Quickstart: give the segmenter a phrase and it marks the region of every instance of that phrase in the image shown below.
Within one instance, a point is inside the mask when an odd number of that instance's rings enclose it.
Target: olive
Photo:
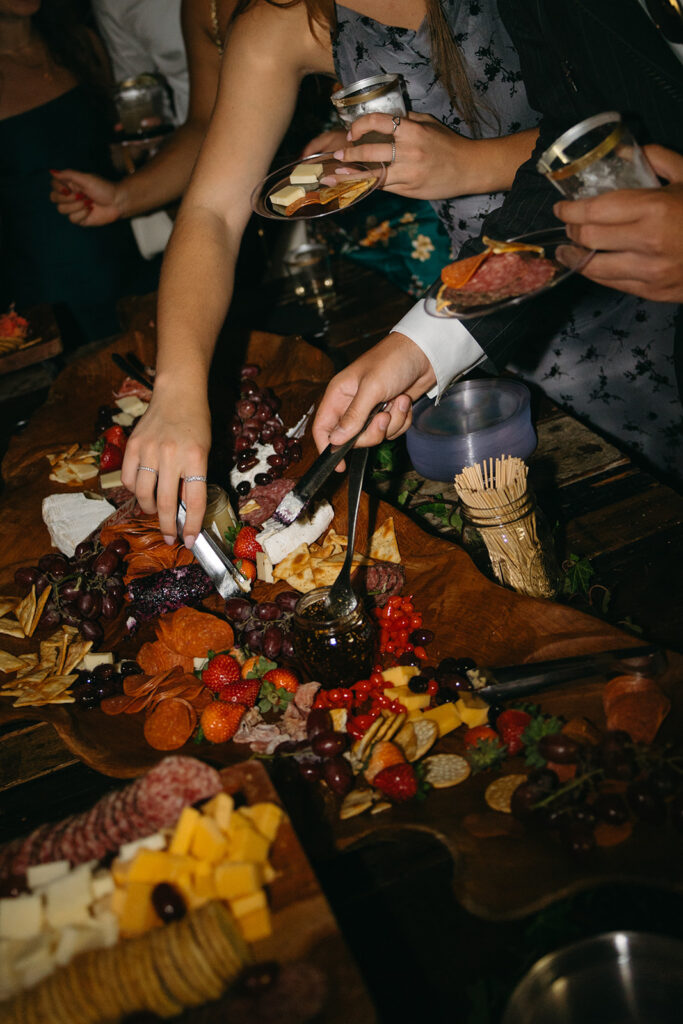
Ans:
[[[435,678],[439,681],[446,675],[459,672],[457,665],[458,664],[457,660],[451,657],[443,658],[436,669]]]
[[[187,909],[183,896],[175,887],[164,881],[156,885],[152,891],[151,898],[154,909],[161,920],[167,922],[179,920],[185,916]]]
[[[425,629],[414,629],[409,635],[409,641],[414,645],[419,645],[423,646],[429,644],[434,640],[434,634],[432,631]]]
[[[464,657],[456,660],[455,671],[464,674],[477,668],[477,664],[473,659]]]
[[[413,693],[420,694],[426,693],[428,688],[429,679],[421,675],[416,675],[411,678],[408,683],[408,687]]]
[[[549,761],[564,764],[576,763],[581,753],[581,745],[573,738],[560,732],[542,736],[538,743],[538,748],[540,755]]]
[[[606,793],[600,795],[595,802],[595,811],[597,816],[600,820],[613,825],[620,825],[626,822],[629,817],[629,813],[628,808],[622,796],[616,793]]]
[[[346,735],[332,730],[317,733],[311,740],[311,746],[314,753],[320,757],[331,758],[335,758],[343,752],[346,746]]]
[[[541,790],[544,794],[548,794],[556,789],[559,783],[559,779],[557,773],[549,768],[545,767],[535,769],[530,772],[527,778],[528,782],[533,784]]]
[[[627,789],[626,798],[629,806],[633,812],[640,820],[653,824],[662,824],[666,817],[666,805],[663,799],[647,779],[633,781]]]
[[[562,837],[565,844],[569,850],[573,855],[581,858],[586,856],[593,852],[596,844],[595,837],[593,830],[587,823],[578,821],[570,821],[562,831]]]
[[[324,733],[332,732],[332,719],[327,709],[321,708],[314,708],[309,712],[306,722],[306,729],[309,739],[311,739],[319,734]]]
[[[300,461],[302,457],[302,448],[300,442],[294,441],[289,443],[288,451],[291,461],[296,462]]]
[[[276,435],[273,440],[272,445],[275,453],[280,456],[284,455],[284,454],[287,449],[287,439],[281,435]],[[272,465],[280,465],[280,462],[276,462]]]
[[[237,468],[239,472],[246,472],[256,466],[258,462],[257,455],[247,456],[242,455],[238,461]]]
[[[406,651],[398,657],[398,664],[404,666],[410,666],[419,667],[419,659],[411,652]]]
[[[505,709],[503,705],[494,703],[489,706],[487,714],[488,724],[495,729],[498,718]]]
[[[236,486],[236,491],[239,496],[246,496],[251,489],[251,484],[246,480],[241,480]]]
[[[465,676],[455,672],[442,672],[437,678],[438,682],[445,688],[454,692],[467,692],[472,691],[473,687],[471,681]]]
[[[254,478],[254,483],[258,486],[266,486],[272,482],[272,476],[268,473],[262,472],[256,474]]]
[[[144,673],[141,667],[136,661],[130,660],[126,660],[121,663],[119,673],[124,679],[127,676]]]
[[[322,771],[324,779],[332,791],[341,796],[346,795],[352,787],[354,782],[354,776],[352,768],[346,759],[341,756],[336,756],[324,762]]]
[[[116,670],[113,664],[108,663],[104,663],[96,666],[93,671],[92,675],[94,682],[99,683],[111,679],[116,674]]]

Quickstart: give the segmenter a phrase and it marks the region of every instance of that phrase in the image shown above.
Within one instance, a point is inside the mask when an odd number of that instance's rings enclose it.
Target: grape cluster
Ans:
[[[293,611],[301,595],[294,591],[284,591],[277,594],[272,602],[252,602],[246,598],[236,597],[227,599],[225,606],[225,613],[239,637],[238,644],[248,649],[255,654],[262,654],[272,660],[280,658],[290,660],[295,658],[294,648],[290,630]]]
[[[123,681],[127,676],[142,673],[142,668],[135,661],[123,661],[117,669],[113,664],[100,664],[92,670],[82,669],[77,671],[78,678],[73,684],[71,688],[76,704],[84,710],[91,710],[98,707],[103,699],[123,693]]]
[[[235,466],[240,473],[246,473],[258,463],[258,455],[255,447],[257,443],[270,445],[274,452],[267,457],[268,471],[256,474],[253,482],[257,485],[266,485],[281,477],[290,463],[299,461],[303,455],[300,441],[287,437],[284,425],[277,413],[281,403],[279,399],[270,388],[259,388],[254,379],[260,370],[256,365],[248,364],[243,367],[241,373],[240,393],[231,427],[234,443]],[[237,494],[244,497],[252,489],[249,480],[241,480],[236,487]]]
[[[327,709],[315,708],[309,712],[306,725],[308,738],[314,757],[306,758],[300,761],[299,770],[304,780],[312,782],[324,780],[332,791],[338,795],[343,796],[354,786],[354,775],[350,763],[342,755],[346,748],[348,737],[346,733],[333,731],[331,717]]]
[[[53,628],[62,623],[78,628],[84,638],[98,644],[105,634],[100,620],[112,620],[116,618],[123,604],[124,590],[122,558],[129,551],[129,543],[123,538],[117,538],[103,548],[99,542],[83,541],[76,548],[72,559],[56,552],[42,556],[36,566],[18,568],[15,573],[15,582],[28,591],[34,585],[38,597],[49,587],[51,591],[38,624],[39,628]]]
[[[605,734],[599,746],[588,746],[563,733],[548,734],[538,741],[538,753],[550,762],[577,766],[575,777],[561,785],[557,773],[548,767],[534,769],[512,795],[511,812],[521,820],[538,824],[557,831],[561,840],[571,853],[579,856],[591,853],[596,846],[595,831],[596,824],[622,825],[635,820],[663,826],[668,818],[677,829],[683,831],[683,755],[636,746],[625,731],[613,731]]]

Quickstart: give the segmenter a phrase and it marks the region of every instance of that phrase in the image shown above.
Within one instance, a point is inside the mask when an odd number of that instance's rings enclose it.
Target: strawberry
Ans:
[[[257,573],[255,563],[247,559],[243,558],[237,560],[235,564],[237,568],[248,581],[252,584],[256,579]]]
[[[238,682],[241,678],[241,669],[237,660],[230,655],[224,654],[218,654],[211,659],[207,667],[203,670],[201,678],[204,685],[213,691],[219,693],[230,684]]]
[[[410,763],[399,763],[384,768],[375,775],[373,781],[373,786],[381,791],[383,795],[393,802],[398,803],[405,802],[416,796],[418,792],[418,780],[415,770]]]
[[[372,784],[376,776],[386,768],[396,764],[405,763],[405,757],[402,750],[394,743],[387,741],[380,741],[372,747],[371,754],[368,764],[364,771],[366,779]]]
[[[230,703],[235,703],[240,704],[246,707],[251,707],[255,705],[261,686],[261,681],[258,679],[242,679],[236,682],[229,683],[221,687],[219,692],[221,700]]]
[[[272,710],[279,711],[284,711],[293,699],[294,695],[283,688],[278,688],[264,678],[261,682],[258,705],[260,712],[264,714]]]
[[[497,716],[496,723],[496,730],[501,740],[506,746],[511,757],[521,752],[524,746],[522,738],[524,732],[531,721],[531,715],[522,710],[514,709],[506,709]]]
[[[116,470],[121,468],[123,460],[123,452],[121,448],[109,442],[105,442],[104,446],[100,454],[100,470]]]
[[[292,669],[282,667],[278,667],[267,671],[263,677],[265,680],[271,683],[278,689],[283,689],[290,693],[295,693],[300,684],[300,680],[298,676]]]
[[[465,749],[477,746],[480,741],[492,741],[500,745],[499,737],[495,730],[489,726],[483,725],[468,729],[464,737],[464,743]]]
[[[238,533],[233,544],[233,556],[236,558],[245,558],[255,562],[257,552],[263,551],[256,538],[258,532],[255,527],[247,525],[241,528]]]
[[[127,443],[128,438],[123,429],[120,425],[113,425],[104,431],[103,436],[106,443],[114,445],[124,451]]]
[[[266,672],[276,668],[278,664],[262,655],[252,655],[245,660],[242,665],[241,672],[243,679],[262,679]]]
[[[204,737],[212,743],[223,743],[231,739],[236,733],[245,710],[242,705],[226,703],[220,700],[215,700],[205,708],[201,715],[200,724]]]

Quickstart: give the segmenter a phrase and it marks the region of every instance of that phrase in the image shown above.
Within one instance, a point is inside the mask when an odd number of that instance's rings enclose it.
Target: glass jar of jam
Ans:
[[[325,607],[325,600],[330,588],[322,587],[309,592],[300,599],[294,609],[293,622],[293,638],[296,656],[303,664],[313,680],[320,681],[324,688],[348,686],[370,675],[375,659],[375,628],[361,601],[352,612],[342,617],[329,617]]]

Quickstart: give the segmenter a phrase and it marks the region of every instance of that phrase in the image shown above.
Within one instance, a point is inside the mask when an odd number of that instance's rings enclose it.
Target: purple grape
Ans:
[[[306,729],[309,740],[321,733],[332,732],[332,719],[327,709],[321,708],[314,708],[309,713],[306,720]]]
[[[277,594],[274,599],[276,604],[285,612],[293,612],[301,596],[300,594],[292,590],[286,590]]]
[[[99,594],[87,591],[79,595],[77,603],[78,610],[82,617],[86,619],[94,619],[98,618],[102,610],[103,602]]]
[[[538,750],[541,756],[549,761],[561,764],[567,764],[576,763],[581,753],[581,745],[571,737],[559,732],[541,737],[538,743]]]
[[[354,780],[353,770],[347,760],[341,756],[336,756],[324,762],[323,769],[323,776],[328,785],[333,792],[341,796],[346,795],[353,786]]]
[[[37,578],[34,583],[36,591],[36,595],[40,596],[47,587],[50,586],[50,581],[46,575],[41,573]]]
[[[282,613],[281,609],[276,602],[261,602],[254,607],[254,616],[260,620],[269,621],[279,619]]]
[[[67,603],[62,605],[61,614],[62,621],[67,625],[74,626],[80,626],[82,622],[82,617],[76,605],[72,603]]]
[[[59,624],[61,620],[61,616],[55,607],[48,608],[47,604],[41,615],[39,622],[39,628],[53,628]]]
[[[21,567],[15,571],[14,578],[16,583],[20,586],[30,588],[40,576],[40,570],[36,567]]]
[[[261,403],[256,410],[255,414],[255,418],[259,420],[264,423],[270,418],[272,414],[272,410],[267,403]]]
[[[236,412],[242,421],[246,422],[253,417],[256,409],[255,403],[248,398],[246,398],[239,401],[236,406]]]
[[[101,614],[106,620],[114,620],[118,614],[120,606],[120,601],[116,599],[113,593],[107,593],[101,598],[100,610]],[[88,618],[97,617],[95,616],[88,616]]]
[[[296,440],[290,442],[288,448],[288,454],[292,462],[296,462],[300,461],[302,457],[302,448],[300,442]]]
[[[255,454],[254,450],[250,446],[248,439],[242,436],[241,436],[236,439],[234,446],[235,455],[243,454],[247,452],[251,454]]]
[[[76,581],[69,581],[59,586],[59,594],[60,598],[68,602],[77,602],[83,594],[83,586]]]
[[[271,426],[266,423],[262,428],[259,436],[261,442],[265,444],[271,441],[275,436],[274,430]]]
[[[282,644],[280,654],[281,658],[289,660],[293,660],[296,658],[296,654],[293,640],[289,634],[285,634],[282,639]]]
[[[104,635],[101,625],[97,622],[88,620],[79,623],[81,634],[88,640],[92,640],[95,645],[100,641],[101,641]]]
[[[275,454],[282,456],[287,449],[287,439],[281,435],[275,437],[272,444]],[[272,465],[280,465],[281,463],[277,462]]]
[[[121,663],[119,672],[121,677],[124,678],[130,675],[142,674],[143,672],[142,668],[136,661],[130,660],[126,660]]]
[[[265,631],[263,635],[262,647],[264,655],[271,659],[275,659],[279,656],[282,644],[282,632],[278,626],[269,626]]]
[[[261,630],[255,628],[244,631],[244,641],[249,649],[254,653],[260,653],[262,649],[262,640],[263,634]]]
[[[346,734],[329,730],[316,733],[311,739],[311,748],[316,755],[323,758],[334,758],[345,750],[346,746]]]
[[[322,777],[322,767],[319,762],[311,760],[307,760],[299,762],[299,770],[302,777],[304,779],[308,782],[318,782]]]
[[[93,572],[98,575],[108,577],[112,575],[118,567],[119,563],[119,556],[113,551],[105,549],[95,560],[93,567]]]
[[[252,607],[250,602],[244,598],[234,597],[226,599],[225,606],[225,614],[232,622],[245,622],[250,616]]]
[[[93,550],[92,544],[88,541],[82,541],[75,547],[74,556],[77,561],[92,554]]]
[[[261,428],[259,423],[258,427],[255,426],[245,427],[242,432],[242,436],[248,439],[251,446],[257,442],[260,432]]]
[[[107,550],[111,550],[121,557],[124,557],[130,550],[130,543],[123,537],[118,537],[111,542],[107,547]]]
[[[241,368],[240,375],[242,380],[249,380],[255,378],[261,370],[257,364],[246,364]]]

